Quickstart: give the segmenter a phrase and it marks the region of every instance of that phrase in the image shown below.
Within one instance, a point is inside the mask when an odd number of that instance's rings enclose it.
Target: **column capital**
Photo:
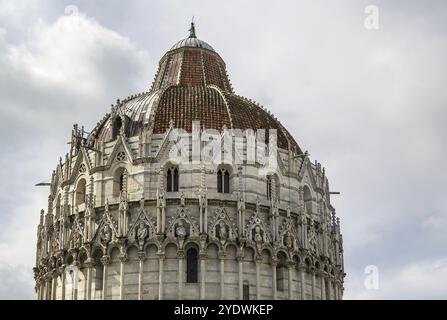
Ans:
[[[108,255],[103,255],[100,260],[103,265],[109,265],[110,263],[110,256]]]
[[[88,268],[89,268],[93,267],[94,263],[94,260],[92,258],[88,258],[84,263],[84,265]]]
[[[127,254],[123,253],[119,255],[119,259],[121,263],[124,263],[128,261],[128,257]]]
[[[51,275],[53,279],[57,279],[57,278],[59,275],[59,273],[57,269],[53,269],[51,272]]]
[[[327,278],[328,276],[328,275],[325,271],[319,270],[317,271],[317,275],[323,278]]]
[[[304,263],[301,262],[301,264],[300,262],[297,268],[299,271],[306,271],[307,267]]]
[[[139,260],[141,261],[145,261],[146,259],[146,253],[142,251],[139,251],[137,254]]]

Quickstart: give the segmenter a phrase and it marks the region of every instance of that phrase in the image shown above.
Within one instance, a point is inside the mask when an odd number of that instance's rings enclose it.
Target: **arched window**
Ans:
[[[229,187],[230,181],[229,181],[230,176],[229,171],[224,168],[222,168],[218,170],[217,175],[217,192],[222,193],[230,193]]]
[[[187,277],[186,282],[189,283],[197,283],[198,281],[198,253],[196,249],[194,248],[189,248],[186,255],[187,263]]]
[[[286,290],[287,282],[286,261],[286,257],[281,253],[279,254],[278,255],[279,261],[276,268],[276,273],[277,289],[278,291],[282,291]]]
[[[77,206],[86,202],[86,180],[84,179],[80,179],[77,185],[76,189],[76,193],[75,202]]]
[[[179,177],[178,168],[176,167],[172,167],[168,168],[166,176],[167,180],[167,192],[178,192],[179,190]]]
[[[243,286],[243,298],[241,299],[246,300],[250,300],[250,290],[249,283],[248,281],[244,281]]]
[[[96,251],[93,256],[94,262],[94,275],[95,291],[102,290],[103,288],[103,265],[100,259],[102,255],[101,251]]]
[[[271,176],[268,176],[267,179],[266,188],[267,188],[266,192],[267,196],[267,199],[270,200],[272,199],[272,184],[273,180]]]
[[[312,214],[312,198],[310,190],[307,186],[304,186],[303,190],[304,192],[304,201],[306,212],[310,214],[311,212]]]
[[[122,121],[120,116],[116,116],[113,122],[112,133],[112,140],[115,140],[119,134],[122,126]]]
[[[126,194],[127,192],[127,187],[128,173],[126,169],[124,168],[119,168],[115,171],[114,178],[113,195],[116,197],[120,195],[122,193]]]

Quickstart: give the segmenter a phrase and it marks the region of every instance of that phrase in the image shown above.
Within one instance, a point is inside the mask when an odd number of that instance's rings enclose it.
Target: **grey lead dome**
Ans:
[[[215,52],[215,51],[209,44],[202,40],[195,38],[187,38],[178,42],[173,46],[172,46],[170,50],[173,50],[184,47],[201,48],[202,48]]]
[[[199,39],[196,37],[195,28],[194,22],[192,22],[189,30],[190,34],[188,38],[179,41],[173,46],[172,46],[170,50],[175,50],[183,47],[198,48],[202,48],[215,52],[215,51],[209,44],[204,41]]]

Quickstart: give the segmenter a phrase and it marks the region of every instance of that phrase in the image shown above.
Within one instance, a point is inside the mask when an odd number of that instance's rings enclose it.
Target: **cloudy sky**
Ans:
[[[0,298],[34,299],[32,268],[35,257],[36,228],[40,209],[47,206],[47,187],[33,187],[36,182],[48,180],[59,159],[68,151],[67,143],[73,123],[84,125],[88,131],[100,120],[117,98],[148,90],[161,57],[176,41],[186,37],[191,17],[195,17],[198,37],[210,43],[225,60],[234,88],[238,94],[252,98],[270,109],[295,137],[299,144],[326,168],[332,190],[342,192],[331,199],[341,219],[344,237],[346,270],[345,299],[447,298],[447,205],[445,200],[447,119],[447,28],[446,23],[447,5],[445,1],[258,1],[130,1],[106,0],[98,1],[0,0],[0,141],[2,152],[0,161]],[[379,10],[379,29],[365,29],[365,8],[374,4]],[[378,289],[368,285],[367,265],[378,270]]]

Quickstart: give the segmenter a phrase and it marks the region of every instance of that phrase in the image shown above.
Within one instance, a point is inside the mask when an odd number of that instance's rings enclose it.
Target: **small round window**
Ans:
[[[117,160],[120,161],[124,161],[126,158],[126,156],[124,152],[122,150],[120,153],[119,151],[116,157]]]

